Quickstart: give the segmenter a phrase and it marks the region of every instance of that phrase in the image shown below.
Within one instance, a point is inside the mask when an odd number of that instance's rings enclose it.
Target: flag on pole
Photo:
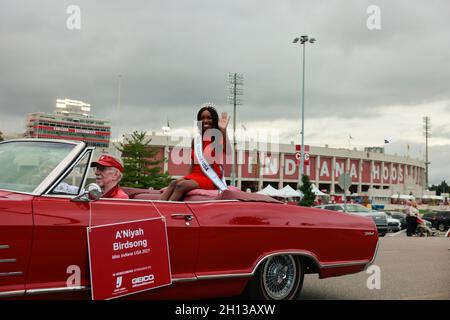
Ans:
[[[162,128],[164,136],[165,135],[170,135],[170,131],[171,131],[169,120],[167,118],[167,126],[163,126]]]
[[[384,143],[387,144],[389,143],[389,141],[385,139],[384,138]]]
[[[349,134],[349,139],[353,139],[354,138],[350,135]]]

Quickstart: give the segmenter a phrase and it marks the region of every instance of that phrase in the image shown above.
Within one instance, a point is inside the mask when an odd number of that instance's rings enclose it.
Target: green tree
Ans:
[[[1,130],[0,132],[0,142],[3,141],[4,141],[3,134]]]
[[[299,203],[300,206],[311,207],[314,203],[315,198],[315,194],[312,191],[312,185],[307,175],[303,175],[302,178],[302,185],[299,190],[303,193],[303,196]]]
[[[446,181],[442,181],[441,184],[437,185],[432,185],[429,190],[434,191],[436,191],[436,195],[441,195],[441,193],[448,193],[450,192],[450,188]]]
[[[159,164],[167,160],[154,160],[159,149],[149,146],[151,139],[146,139],[146,131],[134,131],[130,138],[126,138],[125,141],[114,146],[122,153],[122,157],[124,164],[124,173],[120,184],[127,187],[146,188],[152,187],[156,189],[160,189],[167,186],[171,180],[169,175],[166,173],[160,173],[160,169]]]

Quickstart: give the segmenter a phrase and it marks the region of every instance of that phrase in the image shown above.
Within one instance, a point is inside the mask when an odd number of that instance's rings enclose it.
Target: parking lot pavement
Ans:
[[[440,237],[407,237],[403,233],[397,236],[380,238],[378,252],[374,265],[380,267],[380,289],[369,289],[366,283],[373,284],[374,274],[365,272],[340,277],[325,279],[319,279],[317,275],[306,275],[300,299],[310,300],[321,299],[361,299],[428,300],[450,300],[450,238]]]

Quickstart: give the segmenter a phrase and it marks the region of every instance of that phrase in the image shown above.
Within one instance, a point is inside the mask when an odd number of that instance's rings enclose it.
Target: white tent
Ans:
[[[433,195],[425,195],[421,198],[424,199],[440,200],[441,200],[445,199],[441,196]]]
[[[319,188],[314,184],[312,184],[312,188],[311,189],[314,194],[318,196],[323,196],[327,195],[327,194],[319,190]]]
[[[281,191],[282,197],[286,198],[301,197],[302,195],[302,193],[300,191],[294,190],[291,186],[287,185],[282,189],[278,191]]]
[[[263,189],[255,193],[260,194],[271,196],[274,197],[283,197],[282,193],[278,190],[274,188],[269,184],[268,186],[267,186]]]
[[[403,195],[395,194],[390,197],[396,199],[409,200],[415,200],[415,197],[411,195]]]

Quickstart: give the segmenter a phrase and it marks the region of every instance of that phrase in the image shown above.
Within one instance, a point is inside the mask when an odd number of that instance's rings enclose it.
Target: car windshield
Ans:
[[[32,192],[38,186],[75,147],[77,145],[65,143],[61,143],[33,141],[18,141],[0,144],[0,189],[4,189],[13,191]]]
[[[347,212],[367,212],[367,213],[371,212],[371,210],[363,206],[351,204],[347,204]]]

